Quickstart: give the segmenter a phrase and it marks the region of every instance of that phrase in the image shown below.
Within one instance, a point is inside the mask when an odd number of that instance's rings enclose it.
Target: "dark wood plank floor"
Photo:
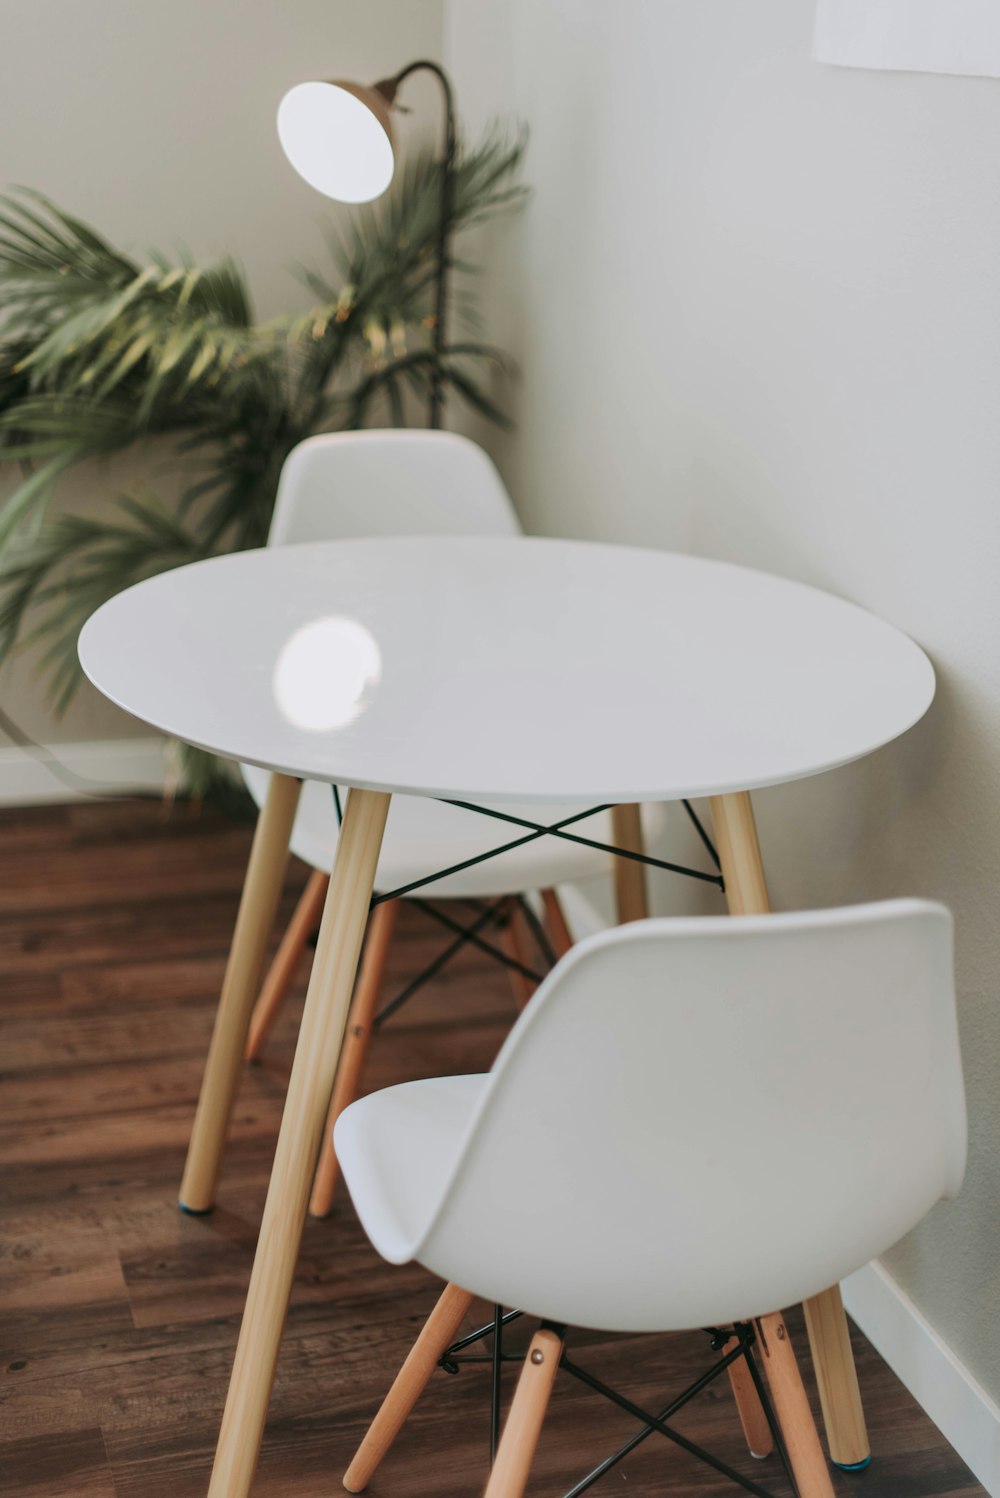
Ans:
[[[175,1196],[248,847],[248,831],[180,810],[167,822],[155,805],[118,803],[0,812],[0,1491],[26,1498],[195,1498],[206,1490],[290,1062],[303,987],[277,1029],[265,1064],[246,1073],[217,1210],[205,1220],[179,1214]],[[387,1267],[371,1251],[344,1195],[330,1220],[307,1227],[255,1491],[262,1498],[329,1498],[384,1389],[435,1298],[436,1286],[422,1269]],[[505,975],[474,954],[453,967],[390,1023],[374,1048],[368,1083],[488,1066],[513,1016]],[[475,1496],[485,1480],[486,1374],[473,1369],[436,1378],[371,1490],[388,1498]],[[877,1462],[865,1475],[834,1477],[837,1494],[874,1498],[972,1498],[983,1490],[861,1337],[855,1340]],[[559,1382],[530,1487],[531,1494],[558,1494],[632,1432],[628,1419],[568,1380]],[[579,1335],[579,1360],[638,1400],[662,1405],[705,1361],[702,1335],[640,1338]],[[736,1490],[661,1441],[649,1440],[593,1491],[712,1498]],[[687,1411],[680,1428],[785,1498],[789,1491],[774,1463],[748,1461],[724,1387]],[[440,935],[418,913],[409,912],[395,947],[390,984],[412,973],[440,945]],[[285,917],[305,876],[296,867],[289,876]]]

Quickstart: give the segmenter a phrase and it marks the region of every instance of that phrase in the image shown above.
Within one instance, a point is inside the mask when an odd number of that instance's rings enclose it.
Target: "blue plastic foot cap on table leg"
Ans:
[[[872,1457],[870,1454],[862,1460],[854,1463],[843,1463],[834,1461],[832,1465],[845,1472],[858,1472],[866,1469],[871,1465]]]
[[[198,1216],[210,1215],[214,1209],[214,1204],[202,1209],[197,1209],[187,1206],[183,1201],[179,1200],[178,1205],[179,1209],[187,1215]]]

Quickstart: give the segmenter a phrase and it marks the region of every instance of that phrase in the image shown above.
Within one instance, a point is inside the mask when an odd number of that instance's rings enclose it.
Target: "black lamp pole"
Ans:
[[[450,238],[452,223],[454,195],[454,172],[457,133],[453,90],[447,74],[437,63],[429,60],[418,60],[408,65],[392,78],[376,83],[375,89],[391,107],[399,87],[407,77],[420,70],[429,71],[436,77],[441,87],[444,107],[445,138],[441,169],[440,217],[437,250],[437,270],[432,345],[434,354],[429,409],[429,424],[431,428],[440,428],[442,419],[444,395],[441,362],[445,344],[448,272],[450,268]]]

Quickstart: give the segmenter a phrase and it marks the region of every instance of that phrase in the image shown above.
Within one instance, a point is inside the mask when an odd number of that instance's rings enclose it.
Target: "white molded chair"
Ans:
[[[316,435],[290,452],[281,473],[268,545],[379,535],[462,534],[502,537],[520,533],[518,519],[495,466],[481,448],[463,437],[442,431],[390,430]],[[510,841],[517,831],[509,824],[430,799],[396,796],[391,803],[376,879],[377,892],[388,892]],[[418,893],[431,898],[493,899],[543,890],[551,940],[557,953],[567,949],[569,939],[553,887],[610,873],[613,860],[606,854],[547,836],[430,885]],[[247,1059],[258,1058],[309,937],[318,925],[339,833],[331,787],[308,781],[303,787],[291,840],[291,850],[315,870],[262,988],[249,1032]],[[356,1093],[397,908],[395,900],[377,907],[371,922],[310,1210],[322,1216],[330,1209],[338,1169],[332,1143],[332,1121]],[[511,957],[526,966],[529,953],[520,911],[514,908],[504,935]],[[574,807],[501,808],[544,824],[572,814]],[[579,830],[598,841],[614,842],[610,813],[589,818]],[[258,805],[264,805],[269,772],[243,765],[244,780]],[[663,823],[663,808],[647,808],[643,819],[651,837]],[[515,978],[515,988],[523,1004],[531,990]]]
[[[522,1013],[489,1074],[415,1082],[370,1095],[347,1109],[336,1125],[337,1151],[354,1203],[374,1246],[392,1263],[415,1259],[451,1283],[395,1385],[344,1479],[349,1491],[362,1490],[455,1333],[473,1294],[548,1318],[526,1362],[487,1493],[510,1498],[522,1492],[567,1324],[622,1331],[661,1331],[762,1320],[759,1343],[801,1498],[833,1491],[787,1340],[767,1313],[818,1293],[893,1245],[941,1198],[958,1192],[965,1164],[966,1119],[953,986],[951,917],[944,907],[915,899],[852,908],[780,915],[643,921],[586,939],[561,960]],[[775,1189],[761,1191],[764,1171]]]

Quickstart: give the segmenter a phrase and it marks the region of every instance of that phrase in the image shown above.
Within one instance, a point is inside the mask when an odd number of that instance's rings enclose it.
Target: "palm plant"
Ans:
[[[127,585],[186,562],[265,542],[281,466],[291,447],[318,430],[359,428],[374,418],[404,425],[406,398],[427,399],[436,361],[428,334],[439,217],[440,165],[424,154],[413,159],[382,203],[356,213],[344,235],[328,242],[333,271],[299,271],[317,303],[309,312],[257,324],[243,273],[232,259],[206,267],[152,253],[143,265],[41,195],[21,191],[0,200],[0,462],[21,465],[20,479],[0,510],[0,663],[17,647],[41,646],[40,667],[56,709],[64,709],[81,680],[75,645],[83,623],[100,604]],[[109,496],[106,514],[52,513],[52,499],[67,471],[87,459],[121,452],[151,438],[166,439],[184,477],[180,498],[170,506],[149,489]],[[525,193],[517,179],[525,142],[495,132],[457,161],[452,228],[457,232],[518,204]],[[446,389],[498,423],[505,419],[484,388],[490,365],[503,365],[503,355],[482,341],[468,282],[463,276],[455,300],[456,320],[467,332],[443,350],[439,369]],[[212,772],[192,757],[187,768],[201,790]],[[475,268],[455,261],[458,273]]]

